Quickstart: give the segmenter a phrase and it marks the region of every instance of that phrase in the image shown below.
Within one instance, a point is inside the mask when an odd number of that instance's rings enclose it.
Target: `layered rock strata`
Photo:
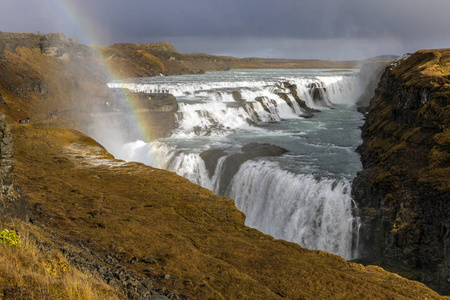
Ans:
[[[361,241],[365,259],[372,263],[378,263],[389,270],[397,272],[407,277],[421,281],[443,293],[450,293],[450,166],[450,133],[449,129],[450,111],[450,50],[418,51],[407,59],[399,60],[386,69],[368,109],[367,119],[362,129],[363,144],[358,148],[364,168],[358,175],[353,184],[353,195],[359,207],[363,224],[361,236]]]

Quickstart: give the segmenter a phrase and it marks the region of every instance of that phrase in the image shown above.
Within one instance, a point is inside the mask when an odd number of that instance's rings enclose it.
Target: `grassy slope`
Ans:
[[[126,163],[115,160],[102,148],[91,139],[70,129],[28,124],[13,126],[16,151],[16,182],[22,186],[28,195],[31,204],[44,203],[44,211],[36,216],[39,221],[68,239],[75,241],[90,241],[90,247],[103,255],[110,253],[112,244],[117,245],[114,251],[123,259],[152,257],[157,259],[158,265],[151,265],[157,275],[162,272],[172,274],[171,279],[159,283],[194,298],[275,299],[281,296],[291,298],[325,298],[346,299],[350,298],[389,299],[438,298],[438,295],[421,284],[407,280],[376,267],[367,267],[347,262],[339,257],[319,251],[306,250],[295,244],[276,240],[244,225],[244,215],[237,210],[232,201],[218,196],[172,173],[135,163]],[[126,266],[141,274],[150,266],[140,262]],[[101,214],[93,217],[89,213],[97,209]],[[184,281],[192,281],[193,285],[183,285]]]
[[[46,249],[43,245],[44,240],[48,246],[53,244],[51,236],[39,228],[27,223],[12,220],[0,223],[2,228],[13,227],[19,232],[20,243],[17,247],[0,243],[0,299],[100,299],[124,299],[110,286],[87,273],[82,272],[69,264],[67,260],[60,251]]]
[[[138,263],[127,266],[141,275],[144,269],[153,268],[156,275],[164,272],[172,274],[171,280],[160,281],[160,285],[196,298],[277,298],[284,296],[291,298],[421,298],[438,298],[437,294],[418,283],[406,280],[376,267],[364,267],[346,262],[341,258],[319,251],[308,251],[295,244],[279,241],[244,226],[244,216],[236,210],[232,201],[218,196],[172,173],[136,164],[116,161],[92,140],[68,127],[52,127],[51,120],[39,125],[35,120],[42,119],[55,109],[61,111],[82,108],[105,95],[104,76],[95,57],[88,56],[65,60],[42,55],[37,48],[17,48],[15,52],[4,52],[0,60],[0,92],[6,102],[0,109],[12,124],[15,141],[16,164],[15,177],[16,183],[22,185],[32,204],[43,203],[44,209],[34,210],[34,217],[51,230],[72,241],[81,241],[102,255],[115,252],[126,261],[134,256],[138,258],[153,257],[158,260],[157,266]],[[29,89],[25,98],[20,98],[9,89],[14,86],[19,87],[33,79],[45,85],[47,92],[39,96]],[[110,64],[123,60],[122,76],[128,76],[136,63],[129,63],[130,53],[116,55],[111,49]],[[38,285],[45,286],[49,281],[44,278],[34,284],[16,279],[16,283],[32,290]],[[44,241],[52,239],[41,234],[36,226],[26,226],[28,230]],[[160,66],[161,61],[144,52],[140,57],[149,57],[149,64],[154,63],[163,68],[173,67],[177,71],[176,66]],[[14,119],[32,117],[32,123],[24,125],[13,125]],[[14,284],[14,280],[0,275],[0,285]],[[12,260],[14,253],[2,251],[2,260]],[[5,264],[0,264],[0,274],[10,273]],[[94,217],[88,213],[97,210],[102,213]],[[61,113],[55,120],[62,126],[61,117]],[[185,285],[184,281],[192,281],[193,285]],[[32,267],[31,263],[22,268]]]

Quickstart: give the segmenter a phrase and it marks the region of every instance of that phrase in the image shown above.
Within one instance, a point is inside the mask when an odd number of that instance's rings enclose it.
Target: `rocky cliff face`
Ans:
[[[389,270],[397,272],[407,277],[421,281],[443,293],[450,293],[450,170],[449,166],[450,132],[449,128],[450,112],[450,50],[437,50],[433,51],[420,51],[405,59],[397,61],[387,68],[382,77],[375,95],[371,100],[366,121],[362,129],[363,144],[358,148],[364,168],[358,175],[353,184],[353,195],[359,207],[363,224],[361,236],[363,255],[369,263],[378,263]]]
[[[27,221],[30,215],[30,210],[26,196],[21,191],[21,189],[13,185],[13,175],[12,173],[14,169],[13,148],[13,140],[11,132],[4,115],[0,114],[0,218],[9,217],[18,218]]]

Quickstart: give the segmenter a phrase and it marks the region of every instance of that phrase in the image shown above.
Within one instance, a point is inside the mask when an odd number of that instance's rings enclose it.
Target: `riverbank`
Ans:
[[[16,158],[15,182],[23,187],[31,205],[33,222],[64,241],[87,248],[97,261],[109,268],[123,268],[140,278],[149,280],[155,288],[167,290],[166,296],[178,299],[172,291],[190,298],[238,298],[247,299],[288,297],[321,298],[332,297],[337,299],[371,297],[385,299],[392,297],[409,299],[419,296],[431,298],[439,296],[419,283],[407,280],[376,267],[368,267],[346,262],[343,258],[320,251],[309,251],[295,244],[274,239],[244,225],[244,215],[236,209],[232,200],[220,197],[172,173],[143,165],[115,160],[100,146],[94,141],[78,132],[69,129],[44,125],[25,125],[14,127]]]
[[[63,295],[44,288],[51,278],[50,284],[57,287],[61,284],[61,269],[53,271],[54,267],[70,263],[70,268],[80,268],[88,278],[94,277],[104,283],[98,285],[100,300],[112,292],[119,298],[148,297],[148,293],[159,293],[173,299],[185,298],[276,299],[281,297],[294,298],[342,298],[409,299],[440,298],[438,294],[419,283],[405,279],[376,267],[349,263],[337,256],[320,251],[309,251],[295,244],[274,239],[244,225],[244,215],[237,210],[232,200],[218,196],[172,173],[143,165],[115,160],[100,144],[73,128],[82,123],[93,105],[97,106],[110,97],[106,82],[110,77],[102,66],[108,60],[122,70],[116,71],[123,76],[140,74],[132,72],[135,61],[120,65],[118,56],[98,56],[93,49],[58,35],[2,34],[0,52],[0,79],[1,111],[11,125],[14,139],[15,169],[8,169],[14,176],[14,184],[22,186],[31,207],[31,224],[18,225],[2,219],[2,226],[7,229],[18,228],[19,234],[35,236],[36,253],[48,255],[43,261],[37,258],[32,262],[17,263],[20,269],[30,268],[46,275],[18,279],[6,264],[0,264],[0,285],[3,298],[12,290],[12,298],[29,293],[35,298],[68,298]],[[148,70],[173,70],[140,49],[134,55],[149,57],[157,66]],[[3,261],[10,261],[15,253],[9,248],[0,254]],[[30,117],[30,123],[15,125],[15,120]],[[65,242],[73,250],[63,252]],[[52,245],[53,240],[63,245]],[[80,117],[73,123],[74,115]]]

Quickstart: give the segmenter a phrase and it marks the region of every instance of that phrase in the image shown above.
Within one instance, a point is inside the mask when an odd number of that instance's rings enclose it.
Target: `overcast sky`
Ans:
[[[80,42],[90,45],[108,45],[120,42],[152,43],[160,41],[171,42],[182,53],[195,52],[242,57],[314,58],[325,59],[362,59],[384,54],[397,54],[432,48],[450,48],[450,0],[225,0],[16,0],[0,0],[0,32],[65,32],[67,37],[78,37]]]

